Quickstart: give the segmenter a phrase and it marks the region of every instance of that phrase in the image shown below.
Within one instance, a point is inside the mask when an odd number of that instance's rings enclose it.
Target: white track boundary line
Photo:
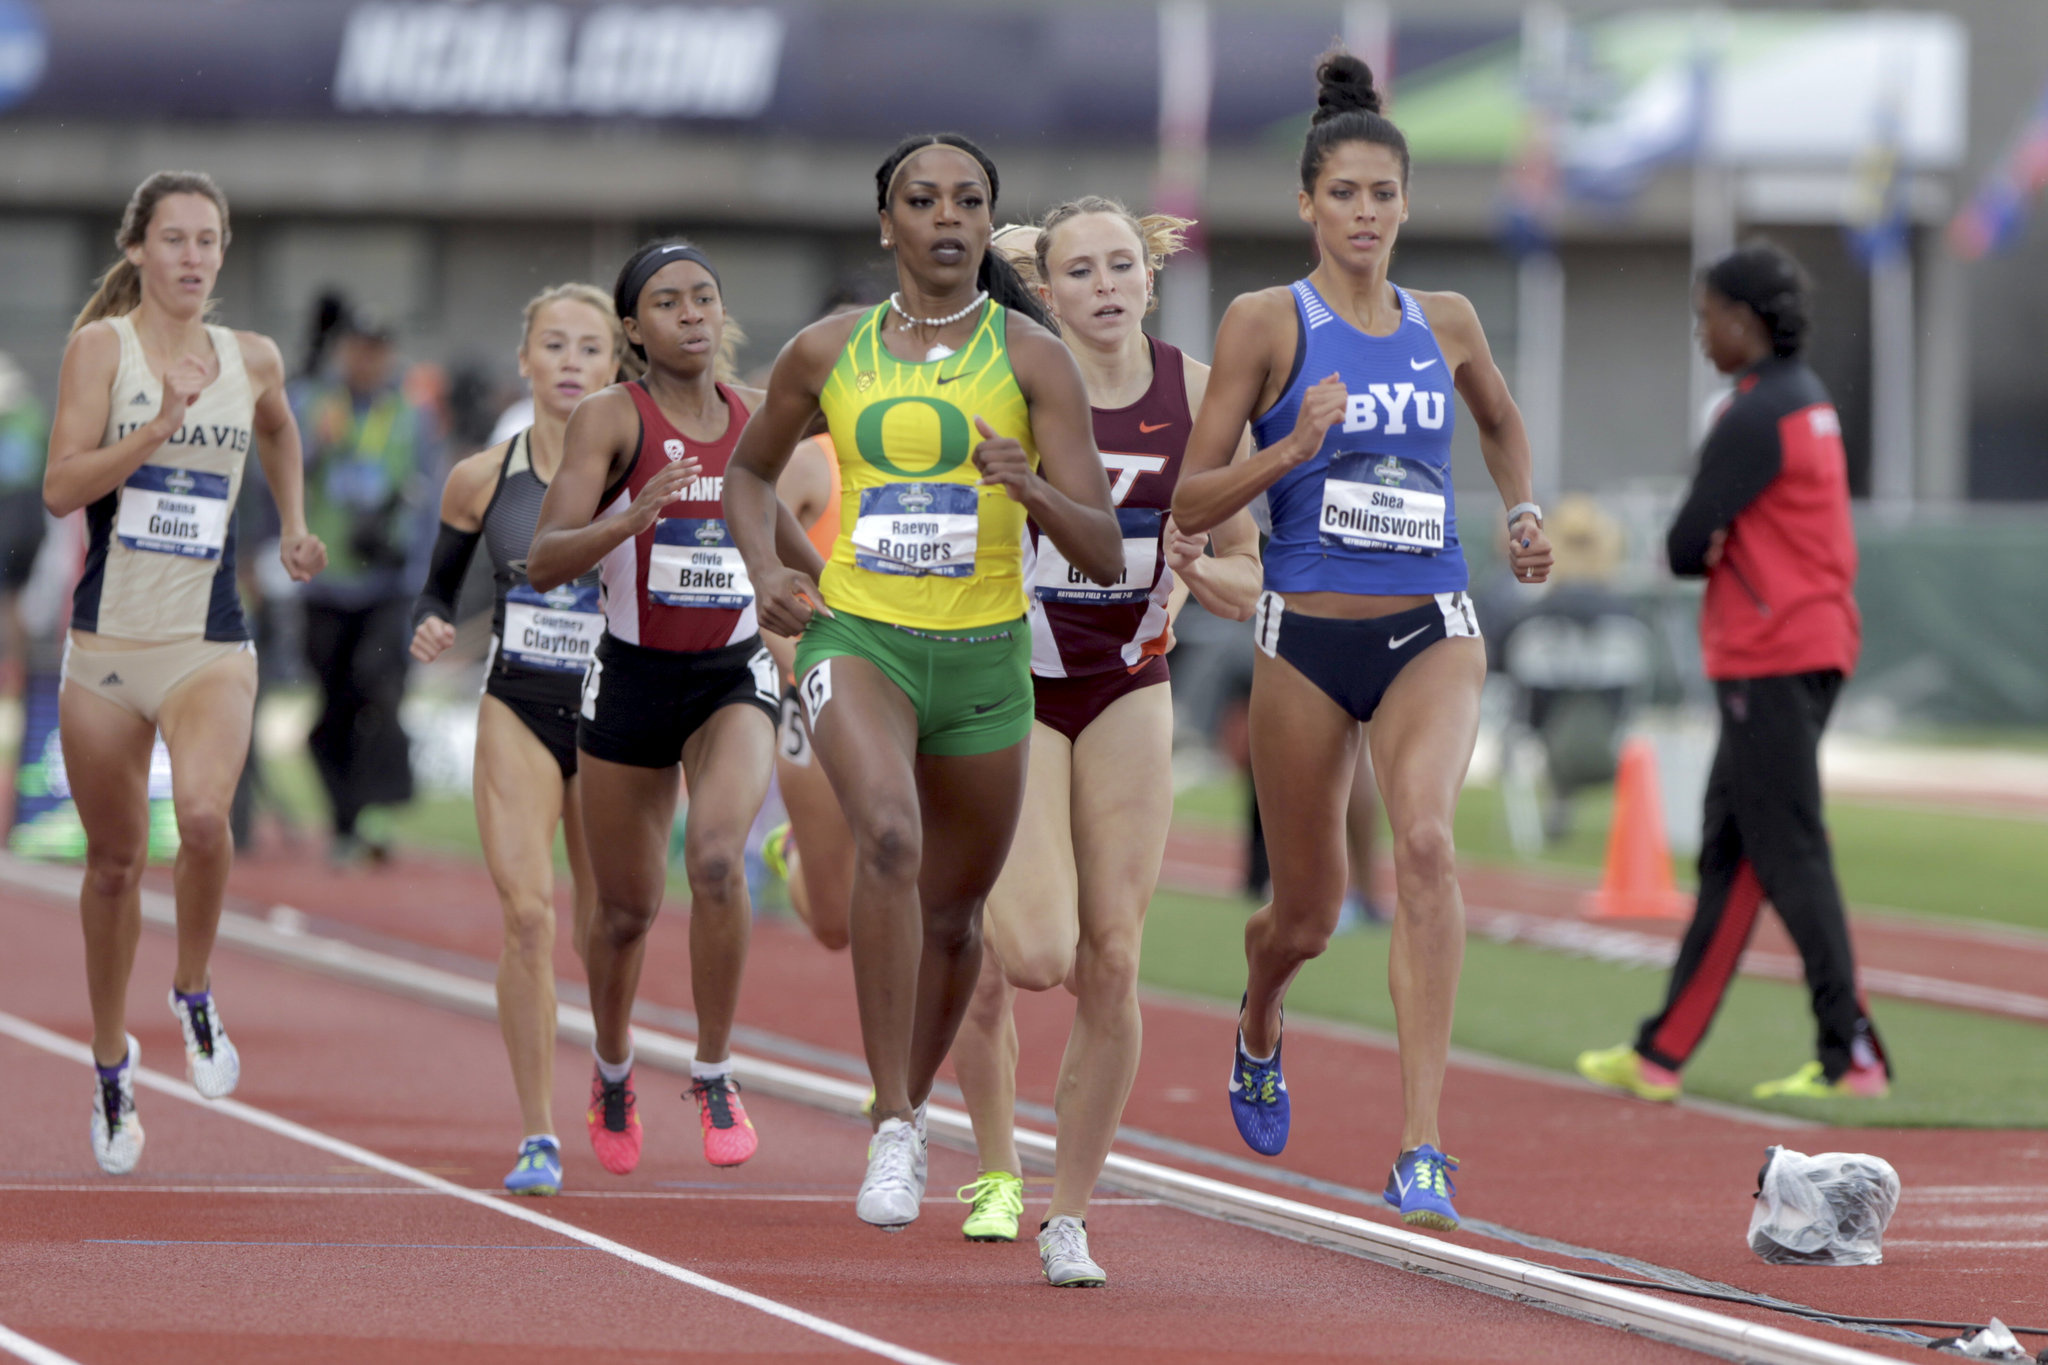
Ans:
[[[0,1350],[12,1355],[33,1365],[80,1365],[77,1361],[16,1332],[0,1324]]]
[[[948,1365],[940,1358],[891,1343],[846,1326],[709,1277],[569,1223],[509,1202],[506,1198],[479,1193],[357,1145],[233,1099],[206,1100],[185,1083],[151,1069],[137,1067],[136,1082],[143,1087],[187,1101],[197,1107],[323,1151],[474,1206],[520,1221],[610,1254],[629,1263],[832,1340],[904,1365]],[[89,1047],[6,1012],[0,1012],[0,1032],[64,1059],[90,1066],[92,1060]],[[52,1353],[47,1360],[62,1360]]]
[[[1105,1165],[1103,1180],[1128,1193],[1150,1196],[1184,1209],[1341,1250],[1400,1269],[1443,1278],[1759,1365],[1895,1365],[1890,1358],[1596,1281],[1127,1156],[1112,1152]],[[262,955],[486,1018],[497,1017],[493,984],[338,941],[285,931],[248,915],[226,911],[220,921],[219,938]],[[868,1089],[858,1083],[735,1052],[731,1060],[752,1089],[844,1115],[858,1115]],[[26,890],[76,897],[80,873],[0,856],[0,882]],[[635,1057],[684,1074],[695,1053],[692,1040],[635,1025]],[[973,1127],[963,1111],[931,1105],[927,1123],[933,1132],[971,1145]],[[558,1037],[587,1044],[594,1036],[594,1019],[584,1008],[558,1004]],[[1053,1135],[1019,1126],[1014,1133],[1019,1153],[1050,1162],[1056,1149]],[[150,922],[174,926],[174,904],[167,894],[143,891],[142,914]],[[404,1177],[439,1186],[510,1215],[539,1218],[418,1171]],[[201,1104],[207,1104],[181,1082],[166,1082]],[[381,1168],[410,1169],[376,1156]],[[58,1038],[84,1058],[86,1048]]]

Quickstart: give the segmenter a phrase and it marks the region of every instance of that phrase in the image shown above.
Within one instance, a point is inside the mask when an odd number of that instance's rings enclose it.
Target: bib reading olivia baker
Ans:
[[[246,640],[235,579],[233,512],[251,442],[253,396],[235,333],[225,327],[207,326],[221,370],[186,411],[182,427],[115,491],[87,507],[89,546],[74,599],[73,628],[120,639],[155,642],[187,638],[203,630],[205,640]],[[154,418],[162,401],[162,386],[145,361],[130,316],[107,320],[120,339],[120,366],[112,388],[104,444],[111,445]]]

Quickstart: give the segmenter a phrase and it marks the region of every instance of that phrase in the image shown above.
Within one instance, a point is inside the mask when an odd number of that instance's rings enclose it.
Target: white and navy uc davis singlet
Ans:
[[[1395,288],[1403,309],[1399,327],[1385,338],[1365,334],[1340,317],[1305,278],[1292,286],[1299,331],[1293,375],[1279,400],[1253,423],[1254,438],[1263,449],[1292,433],[1306,388],[1335,372],[1348,390],[1344,419],[1332,426],[1316,455],[1282,477],[1267,490],[1273,531],[1264,556],[1264,586],[1277,593],[1323,591],[1378,595],[1430,594],[1465,589],[1469,577],[1457,534],[1450,462],[1455,398],[1452,374],[1420,306],[1407,291]]]
[[[641,419],[641,440],[632,466],[602,497],[600,517],[622,514],[656,472],[686,455],[699,462],[699,472],[682,491],[683,496],[662,506],[652,526],[614,548],[599,564],[607,632],[625,643],[674,652],[701,652],[743,642],[759,633],[751,577],[723,519],[722,490],[727,464],[750,414],[744,402],[724,383],[715,386],[728,411],[727,429],[715,442],[688,440],[672,425],[641,381],[625,385]]]
[[[218,359],[218,374],[187,409],[182,426],[122,484],[87,507],[88,550],[74,596],[71,627],[113,639],[161,642],[201,637],[221,642],[250,639],[235,582],[235,506],[252,440],[254,396],[236,336],[228,327],[205,327]],[[162,381],[150,371],[130,316],[108,319],[121,344],[102,449],[156,418],[162,402]]]
[[[1029,618],[1033,635],[1032,672],[1039,677],[1076,677],[1138,667],[1165,649],[1173,576],[1164,559],[1164,526],[1193,422],[1187,399],[1183,354],[1173,346],[1151,338],[1152,383],[1138,401],[1119,409],[1091,408],[1094,437],[1108,476],[1124,543],[1125,571],[1117,582],[1104,587],[1078,572],[1034,524],[1028,524],[1023,575],[1030,590]]]
[[[547,484],[533,470],[530,427],[513,437],[482,520],[484,543],[492,564],[494,590],[492,659],[487,678],[511,675],[559,687],[558,704],[572,709],[577,703],[582,681],[604,627],[597,569],[544,594],[535,590],[527,579],[526,566]]]

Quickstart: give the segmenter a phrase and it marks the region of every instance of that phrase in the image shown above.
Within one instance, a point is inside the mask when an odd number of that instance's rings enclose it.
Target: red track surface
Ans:
[[[2,1039],[10,1102],[0,1126],[9,1156],[0,1184],[0,1323],[81,1360],[557,1359],[582,1349],[608,1360],[782,1360],[854,1354],[848,1348],[491,1213],[428,1194],[397,1192],[395,1182],[165,1095],[140,1096],[150,1141],[142,1168],[124,1181],[98,1175],[84,1140],[88,1080],[81,1067]],[[1113,1292],[1056,1294],[1040,1282],[1031,1248],[964,1244],[952,1208],[936,1205],[908,1233],[893,1238],[856,1223],[849,1208],[864,1150],[862,1125],[763,1098],[750,1106],[765,1137],[760,1157],[734,1173],[712,1171],[694,1150],[695,1122],[668,1077],[642,1076],[649,1156],[632,1178],[605,1177],[566,1127],[570,1196],[545,1203],[543,1211],[651,1254],[902,1345],[954,1360],[1205,1360],[1342,1355],[1361,1339],[1396,1344],[1402,1359],[1677,1360],[1682,1352],[1537,1310],[1172,1209],[1110,1201],[1092,1219],[1097,1247],[1116,1275]],[[226,951],[221,953],[215,977],[246,1066],[239,1099],[473,1187],[490,1187],[507,1167],[518,1132],[493,1026]],[[0,908],[9,923],[8,1010],[77,1038],[86,1032],[75,929],[62,909],[12,898]],[[167,939],[148,934],[137,966],[135,1031],[152,1068],[180,1068],[175,1024],[151,997],[170,969]],[[557,1112],[567,1121],[579,1113],[584,1059],[563,1048]],[[973,1174],[967,1156],[935,1150],[931,1188],[940,1198]],[[302,1185],[351,1193],[246,1192]]]
[[[140,1172],[122,1182],[99,1176],[86,1145],[83,1069],[1,1039],[9,1102],[0,1116],[0,1323],[81,1359],[555,1358],[583,1346],[621,1360],[850,1354],[851,1349],[590,1250],[567,1250],[563,1238],[432,1194],[231,1193],[217,1186],[393,1187],[392,1180],[164,1095],[142,1095],[150,1145]],[[1634,1337],[1163,1207],[1111,1202],[1090,1219],[1096,1251],[1113,1276],[1106,1294],[1055,1294],[1040,1283],[1031,1250],[961,1243],[954,1208],[935,1204],[911,1231],[892,1238],[858,1225],[849,1208],[863,1153],[860,1126],[762,1096],[749,1102],[764,1143],[755,1162],[726,1174],[703,1165],[679,1082],[650,1071],[641,1082],[650,1153],[633,1178],[603,1176],[576,1130],[588,1062],[566,1046],[557,1067],[570,1196],[539,1205],[554,1217],[893,1342],[954,1360],[1333,1358],[1651,1360],[1679,1353]],[[1448,1090],[1444,1126],[1463,1161],[1460,1206],[1468,1216],[1841,1311],[2034,1322],[2048,1319],[2048,1137],[1975,1132],[1794,1133],[1696,1110],[1657,1108],[1486,1068],[1457,1067]],[[246,1064],[240,1099],[475,1188],[494,1187],[520,1134],[500,1045],[492,1025],[223,949],[215,979]],[[1762,1266],[1742,1241],[1760,1149],[1773,1142],[1877,1150],[1898,1165],[1907,1191],[1881,1267],[1843,1272]],[[246,860],[234,877],[241,909],[288,903],[316,916],[315,930],[372,931],[473,960],[496,955],[497,909],[479,869],[422,859],[382,873],[331,876],[296,862]],[[1395,1058],[1375,1041],[1297,1023],[1288,1054],[1297,1120],[1283,1169],[1368,1190],[1379,1187],[1397,1134]],[[1220,1011],[1155,999],[1128,1125],[1233,1157],[1245,1157],[1218,1096]],[[741,1022],[819,1049],[854,1050],[848,964],[780,925],[761,925],[749,969]],[[11,948],[0,972],[9,1011],[78,1039],[88,1029],[75,921],[47,900],[0,899]],[[181,1070],[175,1025],[159,1001],[169,943],[150,932],[137,963],[134,1020],[149,1066]],[[1068,1015],[1059,995],[1024,1001],[1022,1097],[1047,1104]],[[685,919],[673,912],[657,926],[642,992],[649,1003],[688,1008]],[[934,1150],[932,1196],[972,1177],[968,1156]],[[1914,1359],[1918,1349],[1814,1327],[1812,1334]],[[1384,1219],[1385,1211],[1267,1183],[1266,1188]],[[145,1246],[133,1239],[350,1246]],[[1475,1246],[1585,1267],[1464,1233]],[[1792,1328],[1791,1320],[1744,1308],[1733,1314]]]

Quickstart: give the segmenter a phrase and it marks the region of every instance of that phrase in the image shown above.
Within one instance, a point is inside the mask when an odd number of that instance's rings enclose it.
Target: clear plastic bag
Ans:
[[[1864,1154],[1833,1152],[1811,1156],[1774,1145],[1759,1175],[1759,1187],[1749,1227],[1749,1244],[1762,1259],[1772,1264],[1873,1265],[1882,1263],[1881,1237],[1897,1206],[1901,1186],[1894,1168],[1881,1158]]]

